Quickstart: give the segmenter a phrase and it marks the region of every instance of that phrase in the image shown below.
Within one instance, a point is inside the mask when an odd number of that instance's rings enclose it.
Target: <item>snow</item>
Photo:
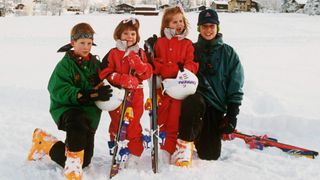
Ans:
[[[245,70],[245,94],[237,129],[245,133],[261,135],[266,134],[277,139],[282,142],[318,151],[320,150],[320,140],[319,136],[320,128],[320,87],[319,83],[320,71],[320,34],[320,16],[310,16],[301,14],[220,13],[221,31],[224,35],[224,41],[233,46],[239,55]],[[69,33],[72,26],[80,22],[89,22],[96,31],[95,42],[98,46],[93,48],[93,53],[103,57],[110,48],[114,47],[115,43],[112,37],[113,31],[120,20],[130,17],[129,15],[78,15],[80,16],[44,17],[10,17],[0,18],[0,47],[1,51],[0,82],[0,122],[1,126],[0,147],[0,179],[17,179],[21,180],[38,179],[63,179],[62,169],[48,158],[38,162],[28,162],[26,158],[30,147],[33,130],[37,127],[42,128],[63,140],[65,136],[64,132],[58,131],[48,111],[49,107],[49,97],[46,88],[49,77],[53,69],[63,54],[56,53],[56,49],[69,42]],[[320,162],[319,157],[315,159],[299,158],[290,156],[275,148],[267,148],[263,151],[248,149],[243,141],[239,140],[223,142],[221,159],[214,161],[204,161],[194,157],[193,166],[189,169],[170,166],[160,166],[161,173],[157,174],[152,173],[150,159],[150,150],[145,151],[137,168],[123,170],[113,179],[173,179],[177,180],[194,179],[208,180],[214,179],[225,180],[236,179],[243,180],[254,179],[267,180],[271,179],[316,180],[320,179]],[[95,140],[95,151],[92,163],[89,167],[84,169],[84,179],[106,179],[109,172],[111,158],[108,154],[107,142],[108,138],[107,130],[110,120],[104,112]],[[143,40],[155,33],[159,34],[161,16],[153,17],[136,16],[141,20],[141,39]],[[196,41],[198,34],[196,30],[197,13],[188,13],[188,17],[191,29],[189,39]],[[141,121],[144,127],[149,127],[149,119],[145,113]]]
[[[306,4],[307,0],[297,0],[295,1],[299,4]]]

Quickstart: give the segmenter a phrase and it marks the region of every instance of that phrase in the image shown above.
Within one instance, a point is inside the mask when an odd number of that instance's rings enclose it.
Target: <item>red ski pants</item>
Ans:
[[[179,100],[174,99],[166,95],[162,95],[158,90],[158,95],[160,98],[157,112],[158,118],[158,125],[161,126],[160,131],[163,132],[167,132],[166,137],[164,145],[161,146],[161,149],[168,151],[171,155],[175,151],[176,145],[179,126],[179,120],[181,105],[181,101]]]

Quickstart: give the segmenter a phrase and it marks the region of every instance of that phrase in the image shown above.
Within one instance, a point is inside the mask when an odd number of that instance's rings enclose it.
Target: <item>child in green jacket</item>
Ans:
[[[71,43],[59,49],[58,52],[66,52],[63,58],[56,66],[49,81],[48,88],[50,95],[50,112],[59,130],[66,131],[66,137],[65,142],[60,141],[53,136],[38,128],[34,131],[33,138],[33,144],[28,157],[29,160],[39,160],[45,155],[49,155],[51,159],[63,167],[66,179],[81,179],[82,175],[82,168],[88,166],[93,155],[95,130],[96,130],[100,120],[101,111],[93,102],[99,100],[104,101],[108,101],[111,96],[112,91],[110,86],[101,86],[99,81],[98,74],[100,63],[90,52],[93,45],[93,36],[95,32],[89,24],[85,23],[81,23],[74,26],[71,32]]]

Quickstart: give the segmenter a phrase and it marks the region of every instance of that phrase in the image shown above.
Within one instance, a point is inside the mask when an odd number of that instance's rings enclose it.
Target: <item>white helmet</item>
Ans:
[[[116,87],[111,85],[105,78],[103,81],[104,86],[109,85],[111,86],[112,91],[112,95],[108,101],[95,101],[96,106],[102,110],[108,111],[112,111],[119,107],[124,99],[125,91],[124,89],[120,89]]]
[[[174,99],[181,100],[185,98],[190,95],[194,94],[196,91],[198,84],[198,79],[195,74],[194,74],[190,71],[186,69],[185,68],[183,72],[179,71],[177,77],[174,79],[164,79],[162,82],[163,86],[163,90],[162,93],[164,93],[164,92]]]

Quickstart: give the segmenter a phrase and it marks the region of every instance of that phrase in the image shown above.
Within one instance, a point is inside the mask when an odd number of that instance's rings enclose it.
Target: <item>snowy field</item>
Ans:
[[[320,16],[309,16],[301,14],[263,14],[241,13],[232,14],[220,13],[221,31],[224,35],[224,41],[234,47],[239,55],[245,70],[245,94],[237,129],[246,133],[261,135],[266,134],[277,139],[282,142],[311,149],[320,152],[320,79]],[[28,162],[26,158],[31,144],[31,138],[34,128],[40,127],[62,139],[65,137],[64,132],[58,131],[48,111],[49,107],[49,97],[46,88],[49,77],[56,64],[64,54],[55,53],[57,49],[69,41],[69,33],[73,25],[80,22],[89,22],[96,31],[95,42],[98,46],[93,48],[93,54],[98,54],[102,58],[110,48],[114,47],[113,32],[118,22],[130,15],[80,15],[78,16],[46,17],[12,17],[0,18],[0,124],[1,128],[0,145],[0,180],[24,180],[63,179],[61,168],[48,159],[38,162]],[[141,163],[136,169],[126,169],[113,179],[126,179],[143,180],[156,179],[161,180],[166,179],[185,180],[189,179],[212,180],[268,180],[272,179],[315,180],[320,180],[320,158],[313,159],[291,157],[275,148],[268,148],[263,151],[248,149],[242,140],[235,140],[230,142],[223,142],[222,155],[218,161],[202,161],[195,157],[193,163],[193,167],[188,169],[171,166],[160,166],[161,173],[157,174],[152,173],[150,161],[150,150],[143,152]],[[88,168],[84,169],[84,179],[106,179],[109,172],[111,157],[107,155],[108,125],[110,121],[109,117],[104,113],[96,135],[95,152],[92,163]],[[141,22],[141,39],[143,40],[155,33],[159,33],[161,17],[148,17],[138,16]],[[197,13],[187,14],[190,23],[191,31],[188,37],[195,42],[198,35],[196,29]],[[149,120],[146,113],[141,121],[145,127],[149,127]]]

